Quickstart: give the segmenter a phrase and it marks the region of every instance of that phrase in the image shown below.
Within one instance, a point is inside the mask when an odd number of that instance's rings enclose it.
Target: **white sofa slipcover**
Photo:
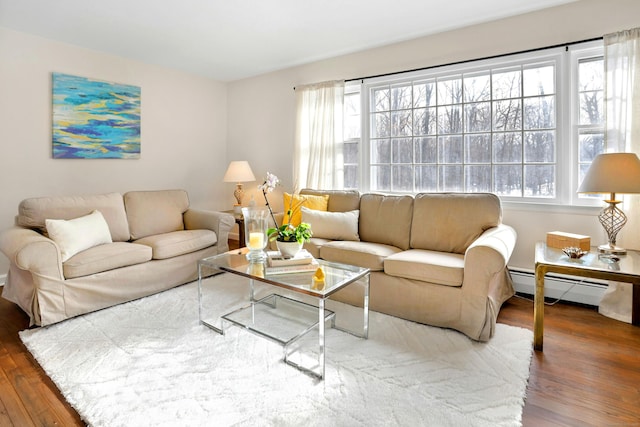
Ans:
[[[516,233],[513,228],[502,223],[501,203],[497,196],[487,193],[421,193],[414,196],[404,195],[360,194],[356,191],[330,191],[303,189],[300,194],[329,195],[328,211],[343,212],[358,210],[358,240],[342,241],[315,235],[304,247],[316,257],[370,268],[370,309],[425,324],[455,329],[478,341],[487,341],[494,334],[497,315],[501,306],[514,292],[507,265],[516,243]],[[335,295],[336,299],[356,305],[363,303],[357,287],[349,287]]]
[[[182,190],[163,190],[159,191],[132,191],[123,195],[115,193],[79,196],[46,197],[25,199],[20,203],[15,225],[0,234],[0,249],[11,262],[2,296],[18,305],[29,315],[31,325],[47,325],[72,317],[152,294],[197,279],[197,259],[228,251],[228,235],[235,222],[230,214],[189,208],[188,194]],[[112,243],[101,244],[79,252],[63,262],[58,244],[47,236],[45,223],[47,219],[71,220],[89,214],[95,210],[100,211],[108,225]]]

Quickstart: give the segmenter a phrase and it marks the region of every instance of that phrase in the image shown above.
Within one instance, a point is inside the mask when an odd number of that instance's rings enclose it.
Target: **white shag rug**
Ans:
[[[223,337],[198,322],[198,283],[191,283],[165,292],[42,328],[22,331],[21,339],[83,419],[91,426],[277,426],[520,426],[532,350],[532,331],[498,323],[495,336],[487,343],[478,343],[455,331],[426,326],[370,311],[369,339],[365,340],[333,329],[327,329],[326,348],[326,379],[319,381],[284,363],[281,346],[233,326]],[[247,291],[236,281],[244,279],[226,274],[215,279],[224,281],[224,292]],[[354,309],[336,302],[335,309]]]

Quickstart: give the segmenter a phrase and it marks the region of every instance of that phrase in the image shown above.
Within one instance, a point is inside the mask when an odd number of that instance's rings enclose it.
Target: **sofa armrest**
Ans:
[[[510,226],[503,224],[496,226],[487,230],[472,243],[467,250],[465,256],[466,257],[473,254],[479,248],[487,248],[493,250],[500,259],[500,268],[504,268],[508,262],[513,252],[516,243],[517,235],[514,229]]]
[[[62,259],[59,247],[54,241],[44,236],[33,230],[17,226],[14,226],[0,233],[0,250],[6,255],[9,260],[22,270],[26,270],[38,275],[51,277],[60,280],[64,280],[62,265]]]
[[[487,295],[487,287],[491,277],[505,268],[515,247],[517,235],[513,228],[504,224],[500,225],[487,230],[470,245],[465,254],[465,261],[464,282],[472,281],[484,284],[480,290],[479,288],[479,293]]]
[[[183,215],[186,230],[205,229],[211,230],[215,232],[218,240],[218,253],[222,253],[229,250],[228,243],[230,229],[235,226],[235,218],[230,214],[222,212],[189,208]]]
[[[469,328],[468,336],[481,341],[487,341],[495,333],[495,323],[499,309],[503,302],[514,294],[513,288],[508,270],[507,265],[515,246],[517,235],[514,229],[507,225],[501,224],[486,231],[470,245],[465,254],[464,273],[462,288],[464,308],[461,313],[462,320]]]

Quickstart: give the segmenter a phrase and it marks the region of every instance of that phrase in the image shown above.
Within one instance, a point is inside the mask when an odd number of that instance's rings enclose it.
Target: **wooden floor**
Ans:
[[[640,328],[600,316],[595,309],[560,303],[545,309],[544,352],[534,352],[531,364],[529,382],[523,416],[523,426],[640,426]],[[20,341],[18,332],[28,327],[28,317],[13,304],[0,298],[0,426],[84,426],[78,415],[65,401],[57,389]],[[498,322],[531,329],[533,320],[533,303],[529,300],[515,297],[505,303],[498,318]]]

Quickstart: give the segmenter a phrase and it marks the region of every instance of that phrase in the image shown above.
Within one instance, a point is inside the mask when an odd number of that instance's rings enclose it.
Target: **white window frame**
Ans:
[[[556,155],[555,159],[556,171],[556,196],[552,198],[518,197],[500,196],[502,201],[509,205],[527,205],[536,206],[544,205],[593,207],[602,205],[601,199],[580,197],[576,192],[578,185],[578,119],[579,111],[577,79],[578,61],[585,58],[603,56],[604,50],[603,41],[595,41],[481,60],[443,66],[422,70],[370,78],[355,82],[360,86],[361,102],[361,135],[359,151],[360,160],[359,167],[359,191],[370,192],[370,97],[371,89],[383,85],[394,85],[416,80],[429,79],[456,74],[471,73],[489,69],[554,61],[556,68]]]

